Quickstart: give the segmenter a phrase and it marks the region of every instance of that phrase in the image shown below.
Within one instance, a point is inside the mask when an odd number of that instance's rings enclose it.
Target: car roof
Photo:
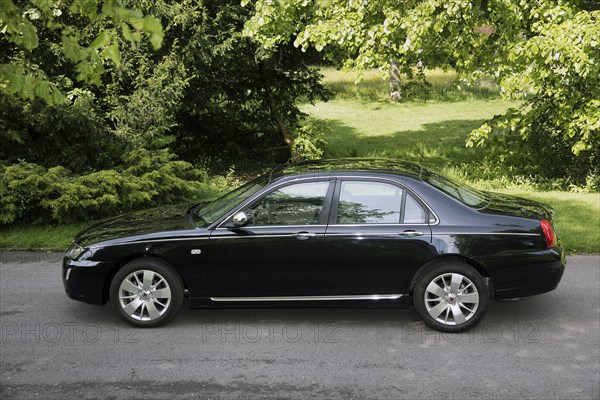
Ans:
[[[388,159],[358,158],[344,158],[340,159],[331,159],[312,161],[305,161],[287,164],[273,169],[270,174],[270,181],[282,178],[311,174],[334,175],[338,173],[351,173],[355,172],[364,173],[389,174],[411,177],[419,180],[422,173],[425,169],[416,163],[398,160]]]

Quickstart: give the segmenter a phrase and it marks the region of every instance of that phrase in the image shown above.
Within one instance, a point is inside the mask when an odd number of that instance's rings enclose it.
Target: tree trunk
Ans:
[[[279,111],[277,102],[271,88],[270,72],[264,62],[259,62],[259,67],[265,91],[266,100],[270,110],[271,117],[276,124],[285,144],[289,151],[289,155],[293,156],[293,140],[288,131],[288,129]]]
[[[391,100],[401,100],[400,77],[401,77],[400,72],[399,64],[397,59],[391,59],[390,62],[390,67],[389,90],[389,96]]]

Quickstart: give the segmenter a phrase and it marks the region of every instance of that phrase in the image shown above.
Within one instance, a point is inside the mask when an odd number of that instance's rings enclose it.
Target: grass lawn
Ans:
[[[485,148],[466,148],[467,134],[495,115],[502,114],[509,108],[519,106],[518,102],[501,100],[498,87],[489,80],[482,79],[474,85],[456,84],[456,73],[430,69],[424,73],[430,86],[422,90],[427,96],[417,91],[407,91],[403,102],[388,102],[388,84],[377,69],[364,71],[362,80],[355,84],[356,77],[354,73],[325,68],[322,72],[324,85],[334,93],[335,100],[302,106],[303,111],[324,122],[328,129],[324,156],[329,158],[348,157],[387,157],[419,162],[449,175],[472,180],[476,177],[487,181],[491,178],[487,168],[473,168],[484,158]]]
[[[50,226],[24,225],[5,228],[0,229],[0,248],[5,249],[32,250],[42,249],[45,250],[55,250],[66,251],[75,235],[80,231],[94,223],[93,221],[88,223],[70,224],[66,225]]]
[[[499,87],[490,78],[482,78],[471,84],[456,81],[456,72],[436,69],[424,71],[428,86],[410,86],[402,88],[402,98],[412,100],[451,101],[481,99],[494,99],[499,97]],[[385,101],[388,97],[389,86],[381,71],[375,69],[365,70],[360,78],[356,73],[337,70],[333,68],[324,68],[320,70],[323,75],[323,82],[327,88],[333,91],[337,99],[344,99],[361,100],[367,102]],[[401,84],[407,82],[405,75],[401,80]]]
[[[450,102],[429,102],[393,103],[385,102],[365,103],[354,100],[335,100],[329,102],[303,106],[302,110],[325,122],[331,131],[325,139],[327,143],[325,150],[325,157],[386,157],[417,161],[422,161],[429,166],[444,167],[473,162],[482,156],[484,150],[480,148],[465,148],[465,141],[468,133],[482,124],[485,120],[502,113],[518,103],[498,100],[481,100]]]

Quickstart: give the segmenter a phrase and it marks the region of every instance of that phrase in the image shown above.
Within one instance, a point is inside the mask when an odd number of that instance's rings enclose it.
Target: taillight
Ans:
[[[556,246],[557,244],[557,238],[550,221],[544,219],[540,221],[540,225],[545,237],[547,244],[547,248],[549,249]]]

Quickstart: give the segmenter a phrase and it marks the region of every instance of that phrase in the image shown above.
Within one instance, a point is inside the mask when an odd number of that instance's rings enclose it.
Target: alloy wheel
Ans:
[[[118,294],[120,304],[123,310],[129,317],[139,321],[150,321],[155,320],[163,315],[168,309],[171,302],[171,289],[167,281],[163,276],[156,272],[151,270],[138,270],[127,275],[120,284]]]
[[[424,297],[424,303],[427,311],[434,320],[445,325],[460,325],[471,319],[476,313],[480,301],[479,294],[475,285],[470,279],[459,273],[446,273],[436,277],[430,282],[425,290]]]

